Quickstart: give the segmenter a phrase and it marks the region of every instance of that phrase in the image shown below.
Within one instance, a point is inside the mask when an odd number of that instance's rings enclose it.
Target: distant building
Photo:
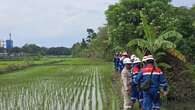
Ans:
[[[13,48],[13,40],[6,40],[6,48],[9,49]]]
[[[6,40],[6,48],[9,49],[13,48],[13,40],[11,38],[11,33],[9,34],[10,38],[9,40]]]

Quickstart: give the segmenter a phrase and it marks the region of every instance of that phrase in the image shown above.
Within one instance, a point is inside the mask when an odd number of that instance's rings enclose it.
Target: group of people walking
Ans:
[[[164,96],[168,95],[168,84],[164,74],[159,67],[156,66],[154,57],[151,55],[145,55],[141,60],[135,55],[131,55],[131,56],[126,52],[122,52],[124,53],[116,53],[114,57],[114,61],[115,69],[119,74],[120,72],[122,83],[122,89],[124,100],[124,110],[131,110],[133,109],[136,102],[138,102],[140,110],[160,110],[160,91],[162,90]]]

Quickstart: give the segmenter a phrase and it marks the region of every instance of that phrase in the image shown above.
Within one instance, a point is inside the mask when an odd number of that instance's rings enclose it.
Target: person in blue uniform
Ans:
[[[152,55],[148,55],[143,58],[144,66],[141,71],[137,76],[135,80],[135,83],[137,83],[141,80],[142,80],[141,84],[141,88],[143,91],[143,110],[160,110],[160,88],[162,87],[165,97],[168,93],[168,84],[164,74],[159,67],[155,67],[154,64],[154,59]]]
[[[131,69],[132,77],[131,89],[132,87],[131,92],[131,101],[133,102],[133,106],[135,102],[136,104],[136,101],[139,101],[140,109],[142,109],[142,103],[143,99],[142,95],[142,91],[139,91],[138,86],[138,84],[134,82],[134,81],[139,73],[140,73],[142,65],[142,63],[140,59],[136,57],[133,59],[133,68]]]
[[[119,72],[121,73],[124,67],[123,61],[125,58],[129,58],[129,56],[127,52],[123,52],[121,55],[119,63]]]
[[[118,66],[118,61],[119,53],[115,53],[113,60],[114,66],[115,71],[118,71],[118,67],[117,64]]]

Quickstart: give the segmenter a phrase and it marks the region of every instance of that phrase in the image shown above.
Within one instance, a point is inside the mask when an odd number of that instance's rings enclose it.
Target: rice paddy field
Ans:
[[[92,60],[76,58],[77,59],[67,58],[62,62],[44,66],[45,65],[32,67],[26,69],[10,73],[0,75],[0,110],[119,110],[120,106],[119,99],[115,92],[114,86],[112,84],[112,77],[111,79],[112,71],[112,64],[97,60],[94,63]]]
[[[14,72],[8,73],[0,74],[0,110],[121,110],[122,101],[120,95],[121,90],[119,78],[121,78],[115,75],[113,79],[113,70],[112,63],[100,60],[96,60],[80,58],[48,57],[36,62],[37,66],[28,67],[22,70],[18,70]],[[164,106],[161,110],[194,110],[192,107],[193,104],[169,104],[166,108]],[[18,64],[22,64],[22,61],[0,61],[0,65]],[[50,61],[56,61],[58,62],[47,65],[43,64]],[[135,110],[139,110],[136,107]]]

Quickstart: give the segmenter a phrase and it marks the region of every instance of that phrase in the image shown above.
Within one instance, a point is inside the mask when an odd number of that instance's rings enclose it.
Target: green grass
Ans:
[[[19,70],[22,70],[33,66],[48,65],[61,62],[66,58],[64,57],[56,57],[52,56],[51,58],[50,56],[48,57],[49,56],[38,59],[34,59],[30,57],[30,58],[17,59],[7,60],[9,59],[5,60],[1,60],[0,63],[0,71],[1,75],[3,73],[11,72]]]
[[[2,68],[6,67],[10,65],[18,65],[26,63],[25,62],[21,60],[17,61],[0,61],[0,68]]]
[[[21,65],[26,63],[26,61],[24,60],[30,60],[28,59],[23,58],[25,59],[12,60],[0,60],[0,68],[6,67],[10,65]],[[66,57],[60,57],[55,56],[51,57],[45,57],[41,58],[38,60],[33,60],[32,63],[35,64],[42,64],[54,61],[64,60]]]
[[[99,59],[95,59],[83,58],[65,58],[65,61],[57,64],[71,65],[98,65],[107,64],[111,64],[109,62],[105,62],[105,61]]]

